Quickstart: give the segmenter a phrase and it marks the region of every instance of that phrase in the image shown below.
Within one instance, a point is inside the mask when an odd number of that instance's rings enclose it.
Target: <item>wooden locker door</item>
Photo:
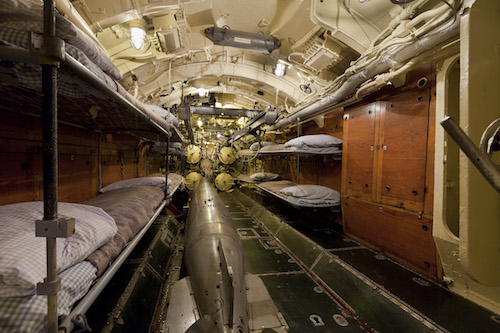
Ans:
[[[343,194],[368,200],[372,200],[373,182],[374,152],[375,124],[376,114],[381,102],[373,102],[346,111],[344,115],[344,123],[343,162],[342,166],[343,174]]]
[[[394,98],[383,103],[380,121],[380,129],[379,145],[377,150],[378,158],[377,170],[379,182],[376,201],[379,202],[417,212],[421,212],[423,208],[425,185],[427,149],[430,89],[424,89],[417,91],[412,91],[399,95]]]

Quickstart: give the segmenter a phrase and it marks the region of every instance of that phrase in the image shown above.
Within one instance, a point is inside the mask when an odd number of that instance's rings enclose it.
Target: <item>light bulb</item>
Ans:
[[[140,50],[144,45],[145,41],[146,31],[141,28],[135,27],[131,27],[130,29],[131,39],[131,43],[134,48],[138,50]]]

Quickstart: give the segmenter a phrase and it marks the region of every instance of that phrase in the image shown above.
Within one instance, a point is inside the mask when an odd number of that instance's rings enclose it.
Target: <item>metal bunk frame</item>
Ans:
[[[58,146],[57,80],[59,64],[75,74],[122,106],[144,122],[150,125],[161,134],[165,135],[167,144],[166,155],[168,161],[168,148],[172,132],[161,126],[115,91],[111,89],[80,63],[64,52],[64,41],[56,36],[56,25],[55,0],[44,0],[43,10],[44,24],[43,38],[44,42],[40,54],[32,55],[29,50],[0,46],[0,54],[3,60],[40,64],[42,68],[42,114],[43,160],[43,179],[44,213],[43,220],[36,221],[36,236],[47,238],[47,277],[44,282],[37,285],[37,295],[47,295],[48,302],[47,313],[47,333],[58,333],[57,293],[61,288],[60,278],[57,276],[56,237],[70,237],[74,232],[74,219],[59,219],[57,210],[58,196]],[[81,315],[88,309],[144,235],[168,202],[169,198],[165,190],[165,199],[156,210],[152,218],[126,247],[104,274],[100,277],[86,296],[63,322],[60,329],[65,332],[70,332],[76,323],[80,323]],[[101,155],[99,154],[99,189],[102,185],[102,178]],[[168,182],[168,166],[165,174]],[[101,151],[101,144],[99,139],[99,152]],[[176,132],[182,142],[182,136]]]

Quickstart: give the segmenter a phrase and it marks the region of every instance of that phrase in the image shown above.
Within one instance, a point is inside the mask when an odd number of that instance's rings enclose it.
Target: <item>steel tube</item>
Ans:
[[[125,248],[106,271],[96,282],[86,295],[63,321],[59,327],[59,332],[63,332],[67,333],[73,330],[74,326],[72,319],[78,315],[85,314],[90,307],[113,277],[136,246],[140,241],[166,205],[167,201],[165,199],[156,210],[155,213],[144,227],[138,233],[130,243]]]
[[[237,109],[231,108],[226,109],[224,108],[219,108],[208,106],[191,106],[190,109],[191,113],[195,114],[208,115],[220,115],[235,116],[242,117],[253,118],[258,115],[262,111],[254,110]]]
[[[42,126],[43,148],[43,183],[44,205],[44,220],[56,220],[58,216],[57,207],[58,195],[57,191],[58,183],[57,177],[58,171],[57,136],[58,129],[57,124],[57,68],[55,64],[43,64],[42,69]],[[52,283],[57,281],[57,247],[56,238],[47,237],[46,241],[47,269],[47,275],[45,283]],[[43,10],[44,18],[44,47],[47,47],[49,39],[55,36],[56,29],[55,22],[55,4],[53,0],[45,0]],[[47,296],[47,332],[52,333],[57,332],[58,323],[57,302],[57,291],[51,293],[50,291]]]
[[[458,145],[489,183],[494,187],[496,191],[500,193],[500,171],[491,160],[489,156],[482,153],[469,137],[451,117],[446,117],[441,122],[441,124],[450,136]]]
[[[100,132],[98,135],[98,190],[100,191],[102,188],[102,135]]]
[[[165,182],[166,180],[165,187],[165,199],[167,199],[169,195],[168,192],[168,183],[169,165],[169,150],[170,142],[170,138],[167,134],[166,139],[166,145],[165,162],[166,160],[165,169]]]

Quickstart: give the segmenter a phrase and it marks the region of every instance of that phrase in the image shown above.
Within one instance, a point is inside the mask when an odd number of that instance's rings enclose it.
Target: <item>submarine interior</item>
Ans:
[[[500,0],[1,0],[0,9],[0,332],[50,333],[91,332],[236,333],[259,332],[500,332],[500,33]]]

